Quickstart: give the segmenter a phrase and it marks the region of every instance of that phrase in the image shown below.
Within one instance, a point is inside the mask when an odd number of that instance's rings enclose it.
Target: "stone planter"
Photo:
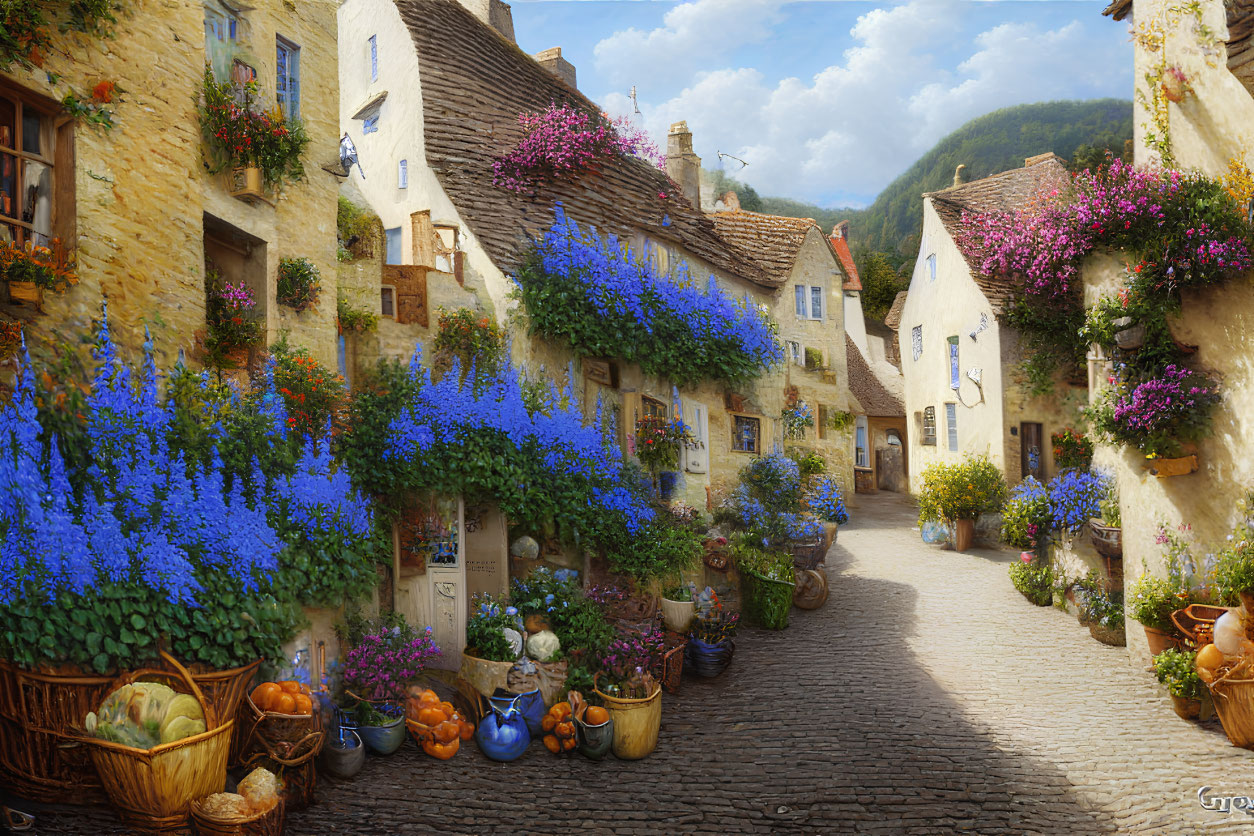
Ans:
[[[1117,347],[1128,352],[1137,350],[1143,346],[1146,334],[1146,328],[1142,323],[1117,332],[1114,335]]]
[[[399,716],[387,724],[376,726],[359,726],[356,731],[367,749],[378,755],[390,755],[397,751],[404,742],[407,732],[404,716]]]
[[[678,601],[663,597],[660,600],[660,607],[666,629],[672,632],[683,634],[687,632],[695,616],[695,604],[692,600],[684,601]]]
[[[327,740],[320,755],[323,768],[332,775],[341,778],[351,778],[361,771],[365,761],[365,746],[357,732],[346,729],[342,731],[343,739],[331,738]]]

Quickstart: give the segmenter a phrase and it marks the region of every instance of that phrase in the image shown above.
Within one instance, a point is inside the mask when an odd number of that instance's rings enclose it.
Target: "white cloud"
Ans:
[[[691,77],[682,91],[665,102],[640,102],[646,128],[662,139],[670,123],[686,119],[707,167],[714,167],[717,149],[750,162],[740,175],[763,193],[850,205],[871,198],[944,135],[977,116],[1007,105],[1063,98],[1126,97],[1132,85],[1130,51],[1117,46],[1124,36],[1103,26],[1106,21],[1065,21],[1053,28],[1031,23],[1005,23],[978,33],[963,49],[965,4],[956,0],[913,0],[901,5],[875,9],[859,17],[850,32],[854,42],[836,62],[807,81],[791,77],[771,83],[755,68],[721,66],[715,58],[719,44],[747,43],[751,33],[739,31],[739,39],[708,30],[712,0],[697,0],[672,9],[661,28],[645,33],[632,29],[601,42],[595,53],[613,79],[664,67],[672,79]],[[667,46],[682,43],[705,45],[703,69],[684,75],[674,61],[661,58]],[[626,96],[610,95],[601,102],[611,113],[629,113],[631,106]],[[774,21],[778,4],[740,0],[719,1],[756,7]],[[751,34],[770,37],[769,22]]]

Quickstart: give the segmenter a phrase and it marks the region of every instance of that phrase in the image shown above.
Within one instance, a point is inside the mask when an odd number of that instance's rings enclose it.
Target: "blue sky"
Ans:
[[[512,0],[516,40],[528,53],[558,45],[577,69],[580,89],[615,116],[632,112],[627,92],[636,84],[642,124],[661,142],[670,123],[686,119],[706,167],[715,167],[717,150],[747,160],[746,169],[728,160],[725,169],[766,193],[834,206],[862,206],[946,134],[972,118],[1006,105],[1059,99],[1130,98],[1132,86],[1132,52],[1126,25],[1101,17],[1104,0],[909,0],[897,3],[834,0]]]

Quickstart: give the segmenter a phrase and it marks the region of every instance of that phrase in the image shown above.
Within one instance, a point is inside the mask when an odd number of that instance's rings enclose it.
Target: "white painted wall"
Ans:
[[[844,324],[845,332],[849,335],[865,356],[869,356],[868,336],[866,331],[865,320],[859,291],[843,291]]]

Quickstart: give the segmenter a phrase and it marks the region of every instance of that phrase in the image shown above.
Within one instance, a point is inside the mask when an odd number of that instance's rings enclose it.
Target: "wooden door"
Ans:
[[[1023,422],[1020,426],[1021,450],[1021,476],[1025,478],[1030,475],[1043,483],[1045,480],[1044,449],[1042,444],[1043,434],[1042,424],[1037,422]]]

